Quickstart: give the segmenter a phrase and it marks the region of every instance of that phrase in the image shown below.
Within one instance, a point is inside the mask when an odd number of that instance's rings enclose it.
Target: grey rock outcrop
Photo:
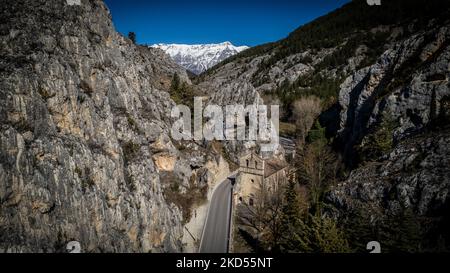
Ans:
[[[69,241],[79,241],[83,252],[166,252],[183,251],[182,239],[184,219],[181,208],[166,198],[175,178],[181,195],[189,187],[208,182],[192,179],[199,172],[204,173],[200,162],[193,169],[184,155],[175,146],[169,137],[170,111],[174,103],[167,92],[174,74],[178,74],[183,81],[190,82],[185,72],[160,50],[136,46],[114,30],[109,12],[101,0],[63,1],[25,1],[1,2],[0,48],[0,252],[62,252]],[[166,180],[168,172],[172,174],[173,180]]]
[[[371,128],[387,117],[395,121],[392,133],[394,141],[394,147],[392,151],[373,162],[366,163],[352,171],[348,179],[334,188],[328,196],[328,201],[336,206],[340,215],[362,206],[367,209],[368,214],[383,211],[382,215],[395,215],[406,209],[410,209],[417,215],[425,217],[439,217],[447,214],[450,203],[449,160],[449,121],[448,108],[450,93],[450,43],[449,23],[439,26],[413,36],[387,50],[374,65],[357,71],[342,84],[339,99],[341,110],[340,129],[338,133],[347,150],[353,149],[354,145],[360,145],[363,138],[369,133]]]
[[[450,200],[450,182],[449,178],[450,172],[449,167],[450,150],[448,144],[450,139],[449,132],[445,131],[424,136],[418,136],[401,143],[388,155],[378,162],[373,162],[355,170],[346,181],[339,184],[328,196],[328,200],[336,206],[342,212],[357,208],[362,204],[375,210],[382,208],[393,213],[398,213],[401,209],[409,208],[423,216],[437,215],[441,211],[447,208]]]
[[[347,149],[349,149],[362,138],[373,125],[379,123],[384,114],[399,122],[394,132],[396,139],[401,139],[422,129],[430,123],[433,117],[440,116],[441,102],[445,97],[450,95],[448,77],[450,73],[449,64],[450,48],[448,42],[450,38],[449,25],[432,29],[414,36],[394,45],[383,54],[374,65],[362,69],[349,76],[340,87],[339,103],[341,108],[339,136],[347,142]]]

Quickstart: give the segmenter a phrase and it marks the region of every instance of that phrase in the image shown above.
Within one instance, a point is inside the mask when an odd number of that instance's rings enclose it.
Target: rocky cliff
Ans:
[[[419,233],[430,241],[422,245],[424,251],[432,245],[445,245],[449,239],[450,178],[450,154],[449,150],[450,132],[450,81],[450,22],[446,21],[443,25],[430,23],[426,31],[420,32],[394,45],[383,53],[374,65],[359,70],[345,80],[340,87],[339,104],[341,109],[339,129],[337,135],[344,148],[344,155],[352,162],[360,161],[360,157],[368,157],[350,175],[346,181],[337,185],[329,194],[328,201],[339,209],[335,211],[341,216],[360,210],[372,216],[371,223],[378,223],[388,218],[408,211],[414,214],[421,226]],[[384,136],[378,133],[383,128],[392,142],[389,148],[377,155],[366,154],[377,141],[383,141]]]
[[[136,46],[115,31],[108,10],[101,0],[61,1],[1,1],[0,24],[0,252],[64,252],[68,241],[79,241],[83,252],[157,252],[196,251],[184,248],[184,224],[189,221],[191,206],[204,197],[213,175],[204,165],[216,165],[216,158],[194,143],[188,148],[172,142],[169,135],[171,110],[174,103],[167,92],[173,75],[177,73],[183,81],[190,83],[185,71],[174,63],[160,50]]]
[[[398,122],[393,129],[393,134],[398,141],[422,130],[441,115],[445,115],[447,99],[450,95],[449,86],[449,70],[450,54],[449,50],[450,30],[450,22],[446,21],[443,25],[430,23],[426,31],[419,32],[409,38],[394,44],[387,49],[374,64],[357,71],[346,79],[340,87],[339,100],[339,105],[341,109],[338,135],[346,141],[348,150],[357,142],[361,141],[361,137],[368,133],[373,125],[380,122],[384,115]]]

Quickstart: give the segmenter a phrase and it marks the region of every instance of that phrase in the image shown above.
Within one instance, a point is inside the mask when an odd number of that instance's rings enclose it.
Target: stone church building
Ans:
[[[238,181],[239,188],[236,193],[238,202],[247,204],[252,206],[262,188],[268,192],[272,192],[278,189],[278,187],[286,183],[288,178],[287,167],[289,166],[283,161],[273,157],[266,159],[253,152],[241,157],[239,164],[239,183]]]

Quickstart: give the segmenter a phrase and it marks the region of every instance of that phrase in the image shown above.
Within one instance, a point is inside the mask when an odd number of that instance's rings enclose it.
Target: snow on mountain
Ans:
[[[210,68],[220,62],[248,48],[247,46],[235,46],[228,42],[224,42],[219,44],[198,44],[194,45],[178,44],[157,44],[150,46],[152,47],[159,48],[166,52],[177,63],[188,70],[196,74],[199,74]]]

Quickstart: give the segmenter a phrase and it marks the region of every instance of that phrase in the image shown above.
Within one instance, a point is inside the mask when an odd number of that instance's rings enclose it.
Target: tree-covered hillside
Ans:
[[[366,0],[355,0],[328,14],[300,27],[294,31],[286,38],[280,41],[261,45],[246,50],[220,63],[204,73],[210,74],[227,63],[246,58],[260,56],[269,53],[273,56],[260,67],[263,68],[274,64],[287,56],[302,52],[309,49],[318,49],[334,47],[341,44],[353,34],[361,31],[365,32],[381,25],[395,25],[408,24],[414,21],[414,23],[408,31],[412,33],[424,28],[431,18],[442,19],[446,19],[443,16],[450,6],[450,1],[444,0],[431,0],[427,1],[419,0],[395,0],[383,1],[381,6],[371,6],[367,5]],[[348,52],[348,47],[342,50]],[[341,54],[337,52],[336,57]],[[376,49],[375,44],[372,49]]]

